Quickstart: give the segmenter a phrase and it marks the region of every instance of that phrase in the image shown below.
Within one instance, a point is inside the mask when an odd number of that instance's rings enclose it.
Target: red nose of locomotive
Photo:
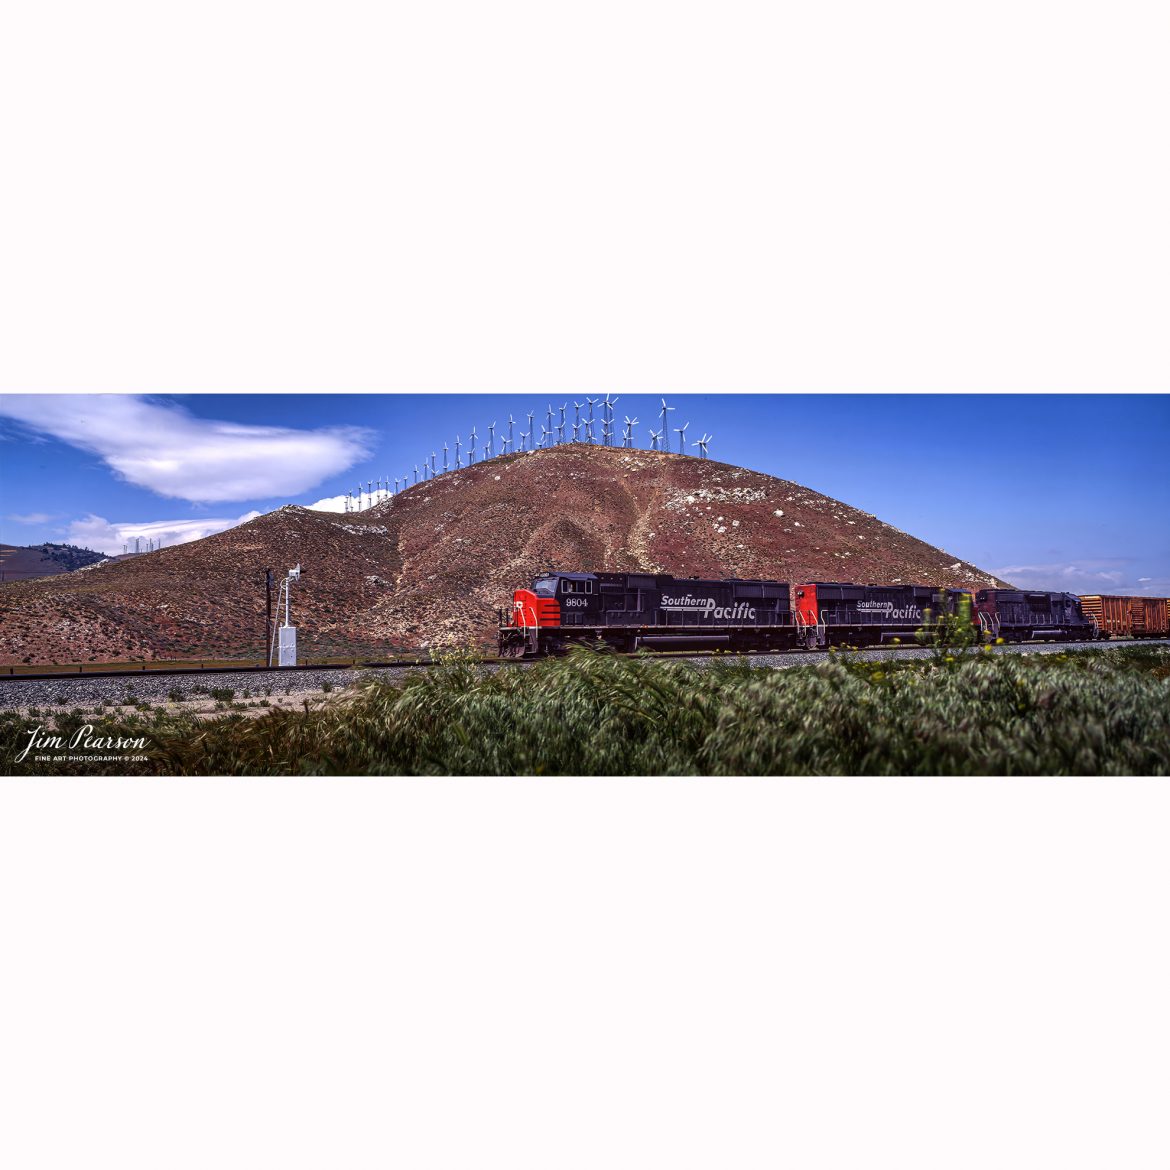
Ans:
[[[511,624],[516,627],[530,627],[539,628],[558,627],[560,623],[560,604],[553,598],[542,597],[527,589],[518,589],[514,593]]]

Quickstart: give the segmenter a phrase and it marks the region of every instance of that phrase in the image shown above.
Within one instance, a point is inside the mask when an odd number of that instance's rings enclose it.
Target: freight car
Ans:
[[[975,593],[975,616],[986,639],[1013,642],[1040,640],[1097,640],[1102,634],[1098,620],[1083,611],[1080,598],[1070,593],[1001,589],[982,589]]]
[[[1080,598],[1085,612],[1096,620],[1104,636],[1144,638],[1151,637],[1165,637],[1170,631],[1170,602],[1165,598],[1161,598],[1109,595],[1085,595]]]
[[[944,612],[957,613],[961,598],[971,596],[968,591],[913,585],[866,585],[836,582],[817,582],[794,586],[797,626],[816,631],[815,645],[837,645],[858,646],[897,642],[914,643],[916,633]]]
[[[643,647],[656,649],[754,651],[795,649],[799,633],[791,610],[788,583],[761,580],[677,578],[667,574],[550,572],[537,575],[530,589],[516,589],[507,619],[500,613],[499,652],[502,657],[519,658],[562,653],[574,644],[607,645],[627,653]]]

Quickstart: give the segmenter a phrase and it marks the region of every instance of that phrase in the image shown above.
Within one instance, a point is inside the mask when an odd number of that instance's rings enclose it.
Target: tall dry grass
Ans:
[[[394,683],[371,677],[342,701],[304,710],[274,710],[256,719],[233,714],[203,723],[183,716],[132,718],[98,729],[100,734],[150,734],[149,762],[132,770],[158,774],[756,775],[1165,774],[1170,770],[1170,653],[1156,647],[1029,656],[981,654],[955,663],[912,661],[877,665],[843,656],[818,665],[779,670],[759,669],[732,658],[705,664],[621,658],[585,650],[527,668],[490,671],[460,658]],[[12,766],[13,755],[28,741],[25,725],[10,714],[0,717],[0,749],[10,771],[53,772],[48,765]],[[73,766],[73,771],[118,773],[117,765]]]

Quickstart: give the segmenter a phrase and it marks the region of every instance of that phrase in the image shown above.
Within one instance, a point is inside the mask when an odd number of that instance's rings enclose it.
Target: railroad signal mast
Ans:
[[[300,582],[301,568],[299,562],[281,581],[277,596],[277,608],[279,612],[281,593],[284,598],[284,623],[278,628],[273,629],[271,642],[269,648],[268,665],[272,666],[274,653],[279,655],[277,664],[279,667],[296,666],[297,650],[296,627],[291,624],[290,613],[290,589],[292,584]],[[271,579],[271,571],[269,571],[269,583]]]

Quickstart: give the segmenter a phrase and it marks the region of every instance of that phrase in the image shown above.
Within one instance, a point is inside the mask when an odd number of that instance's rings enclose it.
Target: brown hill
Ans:
[[[763,577],[784,580],[842,580],[970,586],[1001,584],[996,578],[873,517],[794,483],[718,462],[670,453],[571,444],[501,457],[417,485],[354,517],[286,507],[214,536],[56,579],[7,585],[0,593],[0,662],[101,661],[125,657],[260,656],[264,634],[264,568],[303,564],[303,582],[294,588],[293,603],[302,655],[384,652],[389,647],[425,647],[465,641],[492,642],[497,608],[509,604],[512,590],[546,568],[661,571],[678,575]]]
[[[103,553],[66,544],[49,543],[33,546],[16,546],[0,543],[0,582],[38,578],[68,572],[107,560]]]

